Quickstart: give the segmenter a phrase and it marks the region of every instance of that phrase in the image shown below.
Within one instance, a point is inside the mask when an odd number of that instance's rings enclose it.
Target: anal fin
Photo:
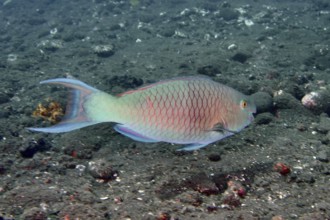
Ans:
[[[216,124],[215,124],[211,130],[214,131],[216,131],[222,133],[227,132],[232,133],[234,134],[239,132],[237,131],[230,130],[224,127],[223,124],[219,123],[218,123]]]
[[[178,151],[192,151],[197,150],[204,147],[210,143],[205,144],[199,143],[194,143],[192,144],[186,145],[186,146],[177,150]]]

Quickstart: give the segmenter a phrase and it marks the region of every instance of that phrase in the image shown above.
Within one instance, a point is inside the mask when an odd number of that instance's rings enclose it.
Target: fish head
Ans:
[[[226,129],[230,130],[231,131],[238,132],[250,124],[251,124],[254,119],[254,118],[253,114],[256,113],[256,106],[252,97],[251,96],[247,96],[239,93],[235,96],[234,96],[230,105],[230,110],[226,112],[228,115],[224,117],[226,122]]]

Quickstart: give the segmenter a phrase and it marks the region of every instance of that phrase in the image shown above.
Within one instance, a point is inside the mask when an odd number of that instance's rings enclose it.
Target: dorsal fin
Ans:
[[[199,76],[189,76],[179,77],[175,77],[171,79],[163,80],[160,81],[155,83],[145,85],[141,87],[135,88],[137,89],[129,90],[127,91],[119,94],[116,96],[120,97],[137,92],[151,88],[159,85],[175,81],[182,81],[199,80],[209,80],[213,81],[208,77],[206,76],[202,76],[198,75]]]

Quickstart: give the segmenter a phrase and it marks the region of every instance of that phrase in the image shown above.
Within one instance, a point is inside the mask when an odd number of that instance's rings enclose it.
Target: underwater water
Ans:
[[[146,0],[70,0],[1,0],[0,5],[0,124],[0,219],[160,219],[329,219],[330,199],[328,195],[330,166],[330,94],[329,90],[330,70],[330,3],[325,0],[267,1],[166,0],[162,1]],[[163,80],[187,77],[206,77],[251,97],[256,108],[253,123],[251,117],[239,121],[232,105],[220,124],[215,122],[212,132],[236,134],[194,151],[176,151],[181,146],[170,141],[149,143],[138,141],[142,137],[130,130],[119,129],[125,136],[113,129],[115,123],[102,123],[65,133],[54,134],[29,131],[28,127],[48,127],[57,124],[69,110],[66,105],[68,98],[68,89],[54,85],[39,85],[40,81],[57,78],[77,79],[111,95],[127,94]],[[239,99],[237,107],[244,108],[245,99]],[[230,127],[229,118],[237,123]]]

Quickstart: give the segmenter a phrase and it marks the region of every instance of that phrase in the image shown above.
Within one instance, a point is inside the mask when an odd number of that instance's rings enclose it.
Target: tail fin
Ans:
[[[55,133],[67,132],[95,124],[100,123],[99,121],[94,121],[90,119],[84,109],[83,105],[88,98],[92,94],[100,91],[78,80],[63,78],[59,78],[57,79],[53,79],[40,82],[40,84],[57,84],[65,86],[73,89],[70,96],[68,101],[65,115],[61,122],[53,126],[45,128],[28,128],[28,130],[40,132]]]

